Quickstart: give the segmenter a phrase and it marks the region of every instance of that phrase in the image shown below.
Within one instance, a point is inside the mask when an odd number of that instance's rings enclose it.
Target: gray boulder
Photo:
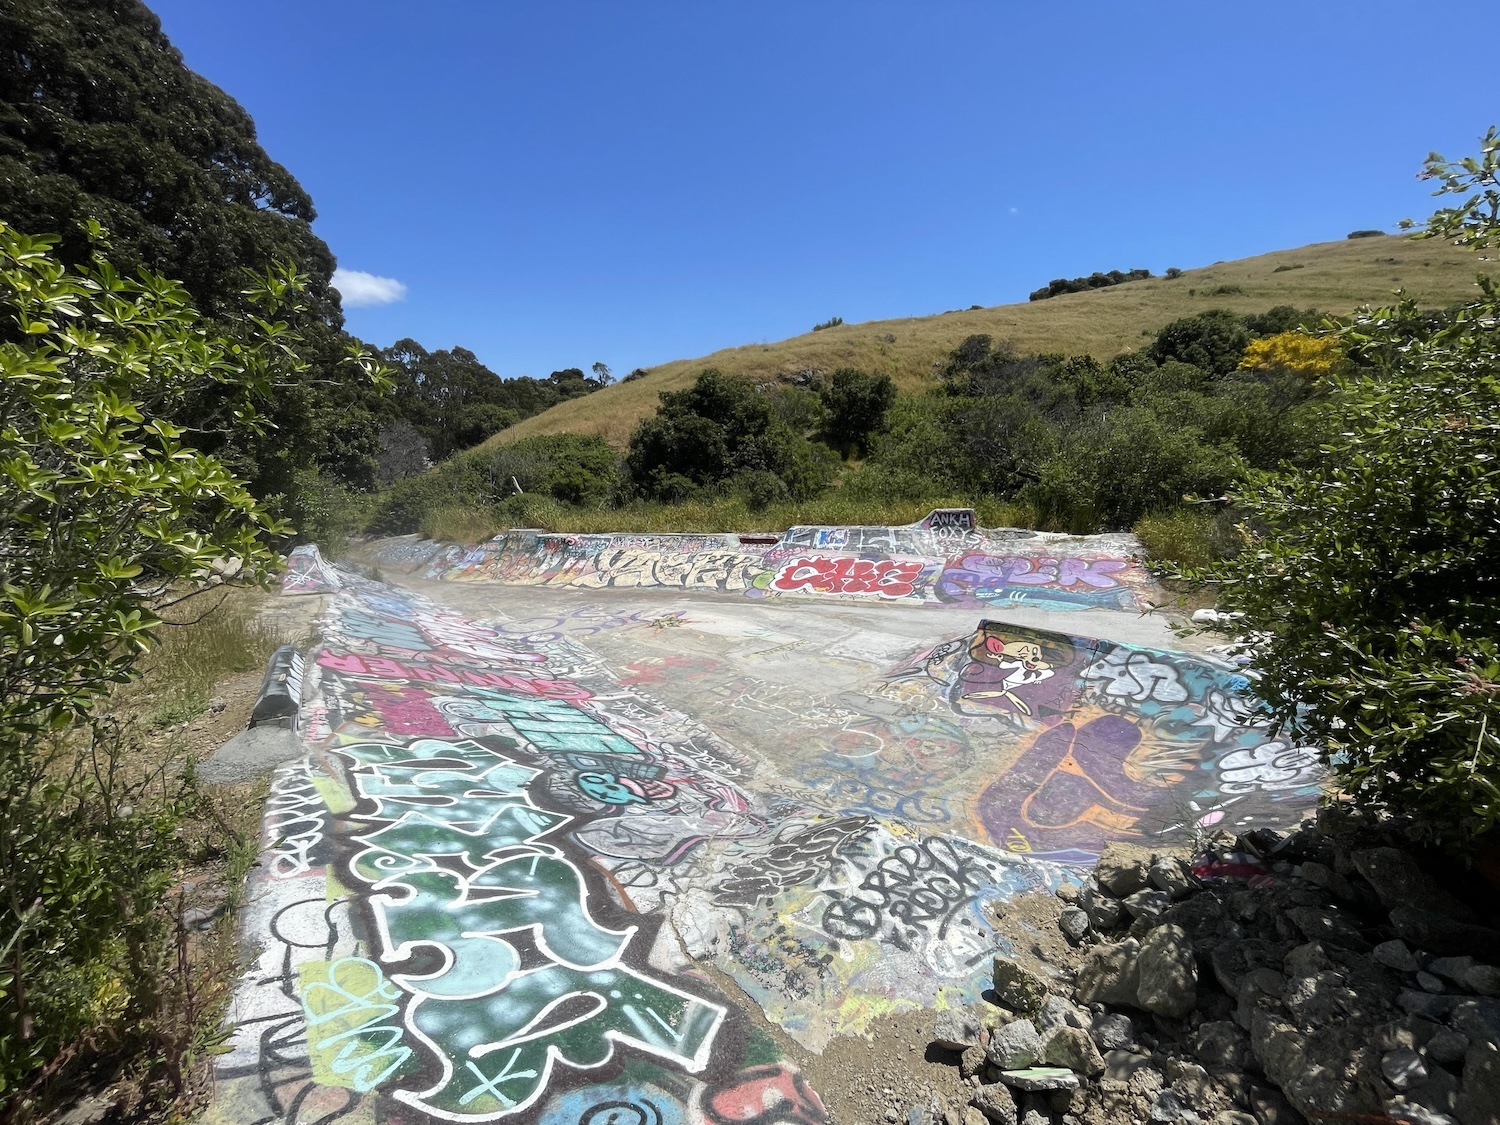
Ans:
[[[1048,996],[1039,1011],[1036,1020],[1039,1030],[1044,1033],[1055,1027],[1066,1026],[1087,1029],[1091,1023],[1087,1012],[1080,1009],[1062,996],[1053,994]]]
[[[1468,1037],[1458,1032],[1444,1028],[1433,1035],[1424,1048],[1429,1059],[1442,1065],[1451,1066],[1462,1062],[1470,1045]]]
[[[1087,1032],[1075,1027],[1058,1027],[1049,1031],[1042,1041],[1042,1052],[1039,1060],[1049,1066],[1062,1067],[1090,1077],[1098,1076],[1106,1070],[1104,1060]]]
[[[1154,921],[1171,905],[1171,897],[1165,892],[1153,889],[1145,889],[1128,896],[1122,900],[1122,905],[1132,918]]]
[[[1033,1067],[1028,1069],[1001,1072],[1000,1078],[1002,1082],[1016,1089],[1027,1091],[1071,1090],[1079,1087],[1080,1081],[1077,1075],[1067,1068],[1055,1067]]]
[[[1149,881],[1152,886],[1175,899],[1181,898],[1189,894],[1196,884],[1189,867],[1177,856],[1164,855],[1156,858],[1149,869]]]
[[[1029,1068],[1041,1059],[1043,1047],[1042,1040],[1032,1023],[1028,1020],[1016,1020],[995,1031],[991,1036],[986,1050],[987,1058],[990,1064],[1002,1070],[1015,1070]]]
[[[1454,1105],[1454,1114],[1463,1125],[1493,1125],[1500,1120],[1500,1046],[1493,1042],[1476,1042],[1471,1045],[1465,1057],[1461,1090]]]
[[[1362,952],[1370,950],[1371,946],[1362,936],[1357,927],[1335,912],[1314,907],[1301,906],[1289,909],[1285,915],[1309,941],[1317,941],[1329,946],[1334,946]]]
[[[964,1050],[960,1057],[959,1067],[960,1077],[966,1081],[983,1073],[987,1061],[985,1049],[976,1045]]]
[[[1028,1092],[1023,1094],[1019,1111],[1019,1125],[1052,1125],[1052,1115],[1043,1095],[1035,1092]]]
[[[1137,963],[1138,978],[1137,997],[1138,1006],[1161,1016],[1183,1018],[1193,1010],[1196,998],[1197,968],[1191,944],[1185,931],[1179,926],[1167,924],[1159,926],[1149,934],[1141,947]]]
[[[1078,904],[1087,914],[1091,927],[1097,932],[1107,932],[1119,925],[1122,915],[1122,908],[1119,901],[1096,887],[1086,884],[1080,891]]]
[[[1240,1071],[1246,1068],[1251,1059],[1250,1043],[1248,1037],[1233,1021],[1205,1021],[1198,1026],[1191,1041],[1194,1054],[1204,1065],[1218,1069]]]
[[[1301,1028],[1306,1029],[1320,1027],[1346,1016],[1356,1001],[1353,991],[1347,987],[1344,976],[1332,970],[1323,970],[1287,979],[1282,992],[1283,1003]]]
[[[1001,1005],[1013,1011],[1022,1012],[1034,1011],[1041,1006],[1049,990],[1046,982],[1003,955],[995,955],[993,962],[992,980],[995,993]]]
[[[1409,948],[1397,938],[1375,945],[1371,956],[1379,963],[1398,972],[1411,973],[1418,971],[1419,965]]]
[[[978,1018],[968,1011],[960,1010],[946,1010],[938,1013],[935,1021],[932,1042],[943,1049],[962,1052],[969,1047],[979,1044],[981,1027]]]
[[[1428,1068],[1420,1054],[1409,1048],[1402,1047],[1388,1052],[1381,1057],[1380,1066],[1386,1081],[1397,1090],[1405,1091],[1425,1083],[1428,1078]]]
[[[1136,1039],[1133,1023],[1129,1017],[1121,1013],[1110,1013],[1106,1012],[1095,1019],[1092,1024],[1091,1033],[1096,1044],[1101,1051],[1127,1051],[1135,1046]]]
[[[1472,956],[1459,956],[1457,957],[1433,957],[1424,967],[1427,972],[1449,981],[1462,987],[1466,986],[1467,973],[1477,964]]]
[[[1395,848],[1382,847],[1351,852],[1349,857],[1355,868],[1370,884],[1379,900],[1387,909],[1408,906],[1437,913],[1461,922],[1471,923],[1477,920],[1471,909],[1436,885],[1421,869],[1413,857]]]
[[[1015,1102],[1010,1090],[1005,1084],[997,1082],[978,1086],[969,1100],[969,1104],[980,1111],[987,1120],[998,1125],[1017,1125],[1018,1120]]]
[[[1488,997],[1500,997],[1500,967],[1484,964],[1476,964],[1465,973],[1464,984],[1469,990]]]
[[[1059,929],[1069,941],[1076,945],[1082,942],[1086,938],[1091,926],[1088,912],[1077,906],[1067,906],[1060,912],[1058,920]]]
[[[1398,906],[1390,910],[1391,924],[1397,935],[1411,945],[1441,956],[1468,955],[1487,962],[1500,961],[1500,932],[1486,927],[1458,922],[1444,915],[1413,906]]]
[[[1116,897],[1123,898],[1148,887],[1153,854],[1147,849],[1137,845],[1120,842],[1112,842],[1105,845],[1096,867],[1096,876],[1099,884]]]
[[[1328,1027],[1308,1035],[1270,1008],[1258,1007],[1251,1014],[1251,1045],[1255,1056],[1266,1076],[1279,1087],[1294,1108],[1310,1118],[1377,1113],[1389,1093],[1378,1067],[1379,1058],[1367,1040],[1367,1030],[1359,1027]]]
[[[1075,999],[1082,1004],[1100,1003],[1118,1006],[1122,1005],[1134,1007],[1138,1005],[1139,971],[1137,961],[1141,948],[1140,941],[1130,938],[1118,943],[1098,946],[1088,953],[1077,973]]]
[[[1169,1125],[1174,1122],[1183,1125],[1199,1125],[1201,1118],[1188,1104],[1181,1094],[1170,1088],[1158,1093],[1149,1110],[1148,1121],[1156,1125]]]

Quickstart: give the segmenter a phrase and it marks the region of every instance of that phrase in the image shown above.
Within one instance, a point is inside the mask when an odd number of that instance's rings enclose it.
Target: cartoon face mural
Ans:
[[[619,777],[612,773],[599,771],[587,771],[576,774],[576,782],[580,790],[588,796],[607,804],[622,805],[634,803],[645,804],[660,800],[668,800],[676,793],[673,786],[660,780]]]
[[[990,754],[1006,764],[999,774],[983,782],[974,811],[982,830],[995,845],[1066,862],[1091,863],[1107,841],[1186,831],[1231,817],[1237,822],[1279,821],[1298,814],[1276,810],[1283,801],[1296,811],[1315,801],[1324,771],[1315,750],[1268,740],[1244,674],[1191,656],[983,622],[971,637],[944,642],[892,677],[892,685],[924,681],[939,688],[965,727],[986,716],[1000,719],[1013,731]],[[897,776],[888,765],[868,763],[863,772],[872,786]]]
[[[1008,640],[999,626],[984,622],[977,631],[968,648],[969,662],[960,675],[959,694],[963,699],[974,701],[984,700],[1013,709],[1023,715],[1031,715],[1032,709],[1016,692],[1019,688],[1049,679],[1055,674],[1053,666],[1044,656],[1041,645],[1029,640]]]

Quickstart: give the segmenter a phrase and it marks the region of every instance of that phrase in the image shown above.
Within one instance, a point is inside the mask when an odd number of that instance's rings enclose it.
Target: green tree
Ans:
[[[316,215],[311,199],[291,174],[260,147],[252,119],[229,95],[186,67],[154,15],[139,0],[10,0],[0,11],[0,213],[21,230],[62,232],[55,251],[66,264],[87,264],[92,250],[83,226],[92,217],[111,230],[111,258],[123,274],[145,267],[179,280],[200,312],[213,318],[241,310],[242,267],[262,271],[275,261],[295,263],[307,278],[303,301],[313,314],[335,326],[341,321],[338,297],[330,288],[334,257],[309,226]]]
[[[871,435],[882,428],[887,413],[896,400],[896,390],[889,376],[884,374],[874,375],[852,368],[842,368],[835,371],[821,394],[826,414],[824,425],[826,439],[834,449],[856,453],[862,457],[867,454]]]
[[[157,903],[182,852],[173,830],[190,788],[126,780],[114,737],[90,737],[103,721],[92,708],[111,685],[130,679],[160,624],[153,610],[168,592],[199,587],[215,567],[236,569],[244,581],[267,578],[278,565],[271,545],[284,530],[220,460],[187,446],[175,410],[207,385],[224,397],[239,425],[255,431],[268,425],[259,404],[302,369],[298,338],[291,328],[303,279],[290,269],[273,270],[250,288],[248,299],[258,312],[226,337],[208,329],[181,286],[148,272],[128,281],[102,258],[74,272],[55,259],[52,240],[24,236],[0,222],[0,571],[0,929],[6,950],[0,976],[0,1090],[12,1089],[70,1044],[109,1034],[150,1034],[141,1024],[154,1003],[146,949],[160,936]],[[348,357],[368,376],[376,373],[365,355]]]
[[[228,94],[186,67],[152,12],[138,0],[13,0],[0,6],[0,215],[21,230],[57,232],[54,254],[66,265],[88,265],[93,250],[85,226],[94,219],[111,231],[110,260],[127,277],[144,268],[180,282],[197,312],[226,329],[252,311],[244,296],[244,270],[263,275],[275,262],[293,264],[305,282],[296,308],[285,313],[297,335],[301,366],[284,377],[260,411],[275,425],[258,432],[238,424],[235,395],[214,384],[194,388],[166,416],[184,428],[183,442],[217,458],[256,493],[293,512],[302,501],[300,483],[323,476],[361,488],[372,485],[385,411],[378,393],[352,377],[341,361],[353,341],[343,333],[339,293],[331,286],[335,257],[310,226],[317,214],[308,193],[259,145],[253,120]]]
[[[1240,558],[1216,568],[1223,609],[1245,615],[1234,626],[1264,640],[1255,650],[1259,693],[1278,719],[1323,746],[1340,782],[1363,805],[1416,816],[1429,833],[1454,846],[1495,839],[1500,810],[1500,478],[1500,301],[1491,282],[1482,278],[1479,298],[1436,319],[1403,300],[1391,309],[1366,310],[1330,330],[1350,360],[1347,368],[1328,377],[1330,426],[1322,454],[1306,467],[1254,476],[1238,499],[1263,532],[1251,535]],[[1434,214],[1423,234],[1481,248],[1500,238],[1500,196],[1495,187],[1500,141],[1491,128],[1478,158],[1452,164],[1433,154],[1425,175],[1468,199]]]
[[[721,483],[747,472],[770,472],[784,481],[795,499],[814,495],[829,483],[832,471],[806,440],[779,417],[770,400],[745,381],[728,377],[716,369],[705,369],[688,389],[660,394],[661,404],[654,416],[642,420],[631,437],[626,461],[634,487],[645,496],[668,501],[680,500],[696,490]]]
[[[1159,364],[1176,359],[1220,376],[1235,371],[1252,336],[1241,317],[1227,310],[1215,309],[1171,322],[1158,331],[1150,349],[1152,356]]]

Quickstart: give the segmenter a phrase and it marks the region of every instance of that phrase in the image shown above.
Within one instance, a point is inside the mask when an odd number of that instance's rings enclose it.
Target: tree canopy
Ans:
[[[232,97],[186,67],[153,13],[137,0],[13,0],[0,8],[0,213],[21,230],[54,232],[61,236],[56,252],[65,263],[86,263],[91,250],[81,224],[93,217],[112,233],[112,262],[127,275],[144,266],[180,281],[201,313],[214,318],[242,305],[243,266],[260,273],[274,261],[293,263],[307,278],[307,311],[336,329],[343,322],[338,296],[330,287],[334,256],[309,227],[316,215],[312,201],[293,176],[260,147],[252,119]]]

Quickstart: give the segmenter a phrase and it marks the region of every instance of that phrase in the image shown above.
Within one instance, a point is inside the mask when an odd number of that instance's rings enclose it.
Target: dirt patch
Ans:
[[[939,1110],[957,1109],[959,1115],[973,1090],[959,1075],[957,1054],[931,1045],[934,1012],[924,1010],[898,1013],[880,1019],[873,1025],[869,1036],[837,1038],[829,1043],[821,1056],[808,1057],[803,1068],[829,1113],[830,1125],[880,1125],[907,1121],[910,1107],[936,1104]],[[981,1006],[974,1007],[975,1015],[982,1015]]]
[[[1061,979],[1059,970],[1064,970],[1070,977],[1082,960],[1083,952],[1069,943],[1058,927],[1058,916],[1066,904],[1053,895],[1046,893],[1031,893],[997,904],[992,914],[992,923],[1000,935],[1009,942],[1013,950],[1012,960],[1021,967],[1045,979]]]

